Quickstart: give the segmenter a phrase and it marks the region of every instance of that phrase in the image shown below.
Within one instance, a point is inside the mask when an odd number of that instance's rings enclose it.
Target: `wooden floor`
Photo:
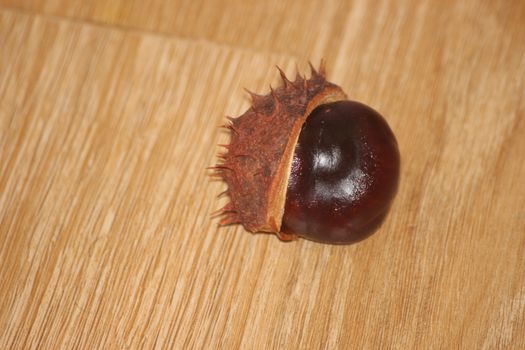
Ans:
[[[425,0],[382,1],[292,0],[150,0],[0,0],[0,349],[113,349],[157,348],[182,349],[525,349],[525,1]],[[210,177],[205,168],[214,163],[218,143],[227,141],[228,134],[218,128],[226,115],[238,115],[250,106],[243,86],[265,94],[278,83],[277,64],[290,75],[306,71],[308,59],[316,64],[325,57],[329,79],[342,87],[351,98],[369,104],[384,115],[397,136],[402,157],[401,185],[390,215],[375,236],[352,246],[329,246],[302,240],[284,244],[272,235],[246,233],[240,225],[219,229],[209,214],[226,201],[215,197],[226,185]]]

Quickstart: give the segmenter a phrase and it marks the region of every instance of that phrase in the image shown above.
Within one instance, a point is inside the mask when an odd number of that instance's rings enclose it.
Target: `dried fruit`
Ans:
[[[274,232],[283,240],[291,240],[299,236],[316,241],[330,243],[352,243],[365,237],[377,228],[385,216],[397,189],[400,158],[396,140],[385,120],[375,111],[366,105],[348,100],[341,88],[326,80],[324,66],[322,62],[318,73],[311,65],[311,76],[308,80],[299,75],[291,82],[279,68],[283,85],[265,96],[251,93],[252,107],[238,118],[227,118],[231,121],[226,127],[231,130],[231,143],[223,146],[229,151],[220,155],[223,162],[213,167],[228,185],[227,193],[232,201],[217,212],[223,216],[221,225],[241,223],[250,232]]]

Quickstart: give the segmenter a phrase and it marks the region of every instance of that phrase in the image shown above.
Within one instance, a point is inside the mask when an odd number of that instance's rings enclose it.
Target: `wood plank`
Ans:
[[[285,245],[270,235],[249,235],[240,226],[218,230],[208,214],[222,203],[214,197],[225,185],[211,179],[203,169],[213,162],[217,144],[228,139],[218,128],[225,114],[237,115],[249,106],[241,87],[264,91],[279,78],[273,66],[277,63],[293,75],[296,62],[304,70],[306,58],[293,49],[278,53],[279,42],[259,51],[241,43],[237,46],[158,35],[115,23],[103,25],[80,18],[4,9],[0,13],[0,240],[0,348],[122,348],[126,347],[209,348],[448,348],[521,349],[525,347],[525,162],[525,37],[523,4],[462,2],[446,8],[440,3],[427,1],[410,8],[382,3],[373,11],[358,1],[336,27],[342,29],[340,42],[313,31],[303,40],[319,42],[316,48],[339,47],[327,53],[330,77],[354,98],[369,104],[384,114],[398,137],[403,161],[400,191],[385,223],[373,237],[353,246],[328,246],[302,240]]]
[[[198,0],[154,0],[150,1],[120,0],[111,1],[97,0],[88,2],[80,0],[0,0],[0,5],[15,9],[75,19],[162,33],[168,35],[174,34],[181,37],[212,41],[230,45],[268,51],[295,54],[309,53],[305,57],[318,61],[326,51],[332,51],[342,37],[340,25],[349,12],[351,3],[334,0],[321,1],[313,0],[283,2],[279,0],[253,1],[237,0],[216,1]],[[333,46],[327,48],[326,43]]]
[[[225,107],[236,113],[248,104],[241,94],[241,77],[261,67],[265,69],[242,83],[253,85],[268,78],[269,65],[279,61],[284,66],[289,59],[276,56],[261,56],[220,47],[134,34],[4,12],[1,17],[0,31],[5,48],[2,52],[1,74],[2,176],[0,186],[1,292],[0,348],[50,348],[80,346],[86,348],[113,346],[168,344],[178,347],[203,342],[203,332],[210,331],[217,320],[208,317],[210,310],[229,312],[221,300],[235,291],[230,283],[260,268],[268,237],[253,241],[248,235],[233,235],[234,228],[218,231],[208,215],[218,205],[215,198],[222,184],[207,177],[205,167],[212,164],[221,133],[218,127],[224,121]],[[232,325],[236,325],[246,316],[245,305]],[[201,328],[192,330],[194,320],[201,320]],[[250,260],[253,266],[243,266],[239,261]]]

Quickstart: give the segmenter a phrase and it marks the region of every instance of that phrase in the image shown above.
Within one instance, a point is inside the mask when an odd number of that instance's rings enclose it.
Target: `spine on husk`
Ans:
[[[327,81],[323,62],[317,72],[311,64],[311,75],[308,80],[298,74],[293,82],[288,79],[282,70],[278,68],[282,78],[282,86],[272,90],[268,95],[259,95],[248,91],[252,100],[252,106],[243,114],[237,118],[228,117],[229,122],[226,126],[231,132],[231,140],[229,145],[222,145],[227,151],[219,155],[220,161],[214,168],[228,185],[227,193],[232,200],[217,213],[223,216],[220,225],[241,224],[250,232],[273,232],[283,239],[294,239],[280,233],[280,229],[286,196],[286,190],[294,151],[301,128],[309,113],[316,107],[322,104],[346,99],[346,95],[338,86]]]

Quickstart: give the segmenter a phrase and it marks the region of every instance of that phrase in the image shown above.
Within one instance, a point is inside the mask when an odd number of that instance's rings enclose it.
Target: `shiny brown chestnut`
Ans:
[[[301,237],[320,242],[342,244],[355,242],[371,234],[383,222],[397,189],[400,166],[400,157],[395,136],[382,116],[371,108],[358,102],[348,100],[341,88],[325,79],[324,66],[322,62],[318,73],[311,65],[312,75],[308,80],[298,75],[294,81],[289,81],[280,69],[283,85],[266,96],[251,93],[253,103],[251,108],[238,118],[227,118],[231,121],[226,127],[231,130],[231,143],[225,146],[229,152],[219,155],[224,161],[214,167],[229,186],[227,192],[232,201],[218,212],[225,216],[221,221],[222,225],[241,223],[248,230],[254,232],[274,232],[283,240],[290,240]]]
[[[320,105],[310,114],[303,126],[294,153],[288,186],[281,231],[294,234],[317,241],[335,243],[349,243],[362,239],[379,225],[384,217],[395,194],[399,175],[399,165],[400,159],[396,140],[391,130],[381,115],[366,105],[352,101],[342,101]]]

